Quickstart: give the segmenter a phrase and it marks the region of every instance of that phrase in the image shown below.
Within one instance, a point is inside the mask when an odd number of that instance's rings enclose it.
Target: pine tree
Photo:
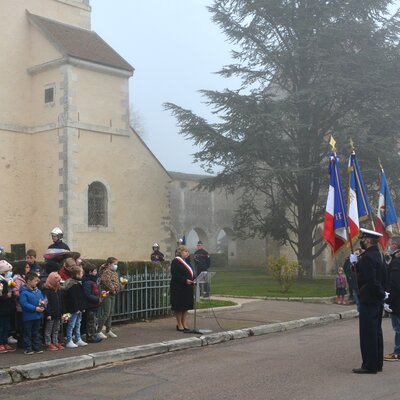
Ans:
[[[241,238],[269,235],[281,244],[288,244],[293,248],[302,267],[311,276],[313,259],[321,253],[324,247],[318,229],[324,214],[328,184],[327,171],[328,137],[334,133],[344,162],[349,153],[345,147],[350,137],[355,141],[366,182],[372,184],[378,177],[377,158],[381,156],[388,174],[398,178],[399,169],[395,150],[400,124],[399,14],[389,15],[390,1],[296,0],[216,0],[209,8],[213,18],[232,43],[234,64],[223,67],[219,73],[222,77],[240,77],[242,85],[238,90],[211,91],[203,90],[206,101],[218,117],[218,122],[212,123],[182,107],[169,103],[164,105],[177,118],[181,133],[202,148],[194,156],[207,172],[217,171],[216,177],[204,182],[202,186],[211,189],[219,187],[239,193],[241,201],[235,217],[235,228]]]

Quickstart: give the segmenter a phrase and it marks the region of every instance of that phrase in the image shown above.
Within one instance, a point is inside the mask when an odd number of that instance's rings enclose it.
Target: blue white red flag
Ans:
[[[378,206],[376,227],[376,231],[383,235],[379,241],[383,249],[386,249],[389,239],[393,233],[393,225],[396,225],[398,221],[396,213],[388,184],[386,178],[385,174],[383,169],[381,168],[379,201]]]
[[[361,173],[355,152],[353,151],[349,158],[349,164],[348,168],[350,173],[349,186],[348,218],[350,233],[352,239],[359,235],[360,222],[371,216],[371,209],[368,200],[364,183],[363,182]]]
[[[338,158],[333,152],[330,156],[329,168],[330,182],[325,215],[323,237],[326,242],[330,245],[332,254],[338,251],[348,240],[347,229],[348,223],[347,218],[346,205],[344,201],[343,191],[340,177],[340,173],[338,163]]]

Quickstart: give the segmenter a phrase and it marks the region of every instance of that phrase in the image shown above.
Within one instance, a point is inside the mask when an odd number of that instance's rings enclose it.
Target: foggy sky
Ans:
[[[163,110],[162,103],[171,102],[190,109],[207,118],[211,116],[209,109],[202,103],[202,99],[198,91],[202,89],[216,89],[221,90],[226,87],[235,88],[234,82],[212,74],[231,62],[230,55],[231,46],[217,26],[211,20],[211,15],[205,7],[212,4],[212,0],[91,0],[92,12],[92,29],[96,32],[136,69],[130,81],[130,102],[139,118],[139,124],[144,126],[144,140],[150,149],[167,170],[192,173],[203,173],[199,165],[195,165],[191,156],[196,150],[190,141],[185,140],[178,132],[175,118],[168,112]]]
[[[213,73],[232,62],[230,56],[231,44],[226,41],[226,37],[212,21],[206,6],[213,4],[211,0],[91,0],[92,12],[92,28],[136,69],[134,75],[130,80],[130,103],[139,119],[139,126],[144,126],[144,134],[143,138],[150,149],[167,170],[192,173],[203,173],[198,164],[193,164],[191,154],[197,150],[191,142],[184,139],[178,132],[175,118],[163,110],[162,103],[171,102],[194,111],[202,117],[212,118],[210,110],[204,105],[198,91],[202,89],[214,89],[221,90],[227,87],[234,89],[239,86],[238,81],[225,79]]]

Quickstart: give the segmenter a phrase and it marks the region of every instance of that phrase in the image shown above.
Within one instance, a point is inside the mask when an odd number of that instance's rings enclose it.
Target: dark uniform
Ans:
[[[210,266],[210,258],[209,254],[204,248],[200,248],[194,253],[195,271],[196,276],[200,275],[200,273],[204,271],[208,271],[208,270]],[[205,296],[205,297],[209,296],[210,289],[208,281],[207,283],[201,284],[200,285],[200,290],[201,296]]]
[[[386,356],[385,357],[386,360],[391,361],[395,360],[395,361],[399,360],[400,356],[400,249],[397,249],[391,256],[388,270],[389,274],[388,285],[388,291],[390,294],[386,302],[389,306],[392,311],[390,315],[392,323],[392,326],[395,332],[395,342],[394,349],[393,353]]]
[[[362,369],[371,373],[375,373],[382,370],[383,362],[383,344],[382,325],[383,301],[385,297],[386,275],[386,264],[383,255],[379,250],[378,246],[375,245],[367,248],[361,256],[357,265],[357,272],[360,304],[359,315],[359,326],[360,344],[362,359]]]
[[[155,263],[160,263],[164,262],[164,254],[157,249],[156,250],[155,249],[151,255],[151,261]]]
[[[48,249],[62,249],[70,251],[70,249],[68,245],[60,239],[59,240],[53,243],[48,246]]]

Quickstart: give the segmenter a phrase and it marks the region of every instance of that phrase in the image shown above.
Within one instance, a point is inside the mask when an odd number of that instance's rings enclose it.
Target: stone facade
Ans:
[[[129,102],[128,81],[135,70],[90,30],[90,6],[88,0],[3,0],[0,6],[5,17],[0,28],[3,54],[0,63],[1,89],[0,94],[0,175],[2,183],[0,217],[2,224],[0,243],[10,252],[12,244],[25,244],[26,248],[35,248],[40,256],[51,242],[49,232],[56,225],[64,230],[65,241],[75,250],[90,258],[101,258],[114,255],[122,259],[148,259],[149,248],[155,239],[165,246],[169,243],[169,202],[168,193],[169,175],[129,125]],[[96,181],[105,188],[105,206],[106,224],[92,225],[88,224],[89,202],[88,196],[89,186]]]

